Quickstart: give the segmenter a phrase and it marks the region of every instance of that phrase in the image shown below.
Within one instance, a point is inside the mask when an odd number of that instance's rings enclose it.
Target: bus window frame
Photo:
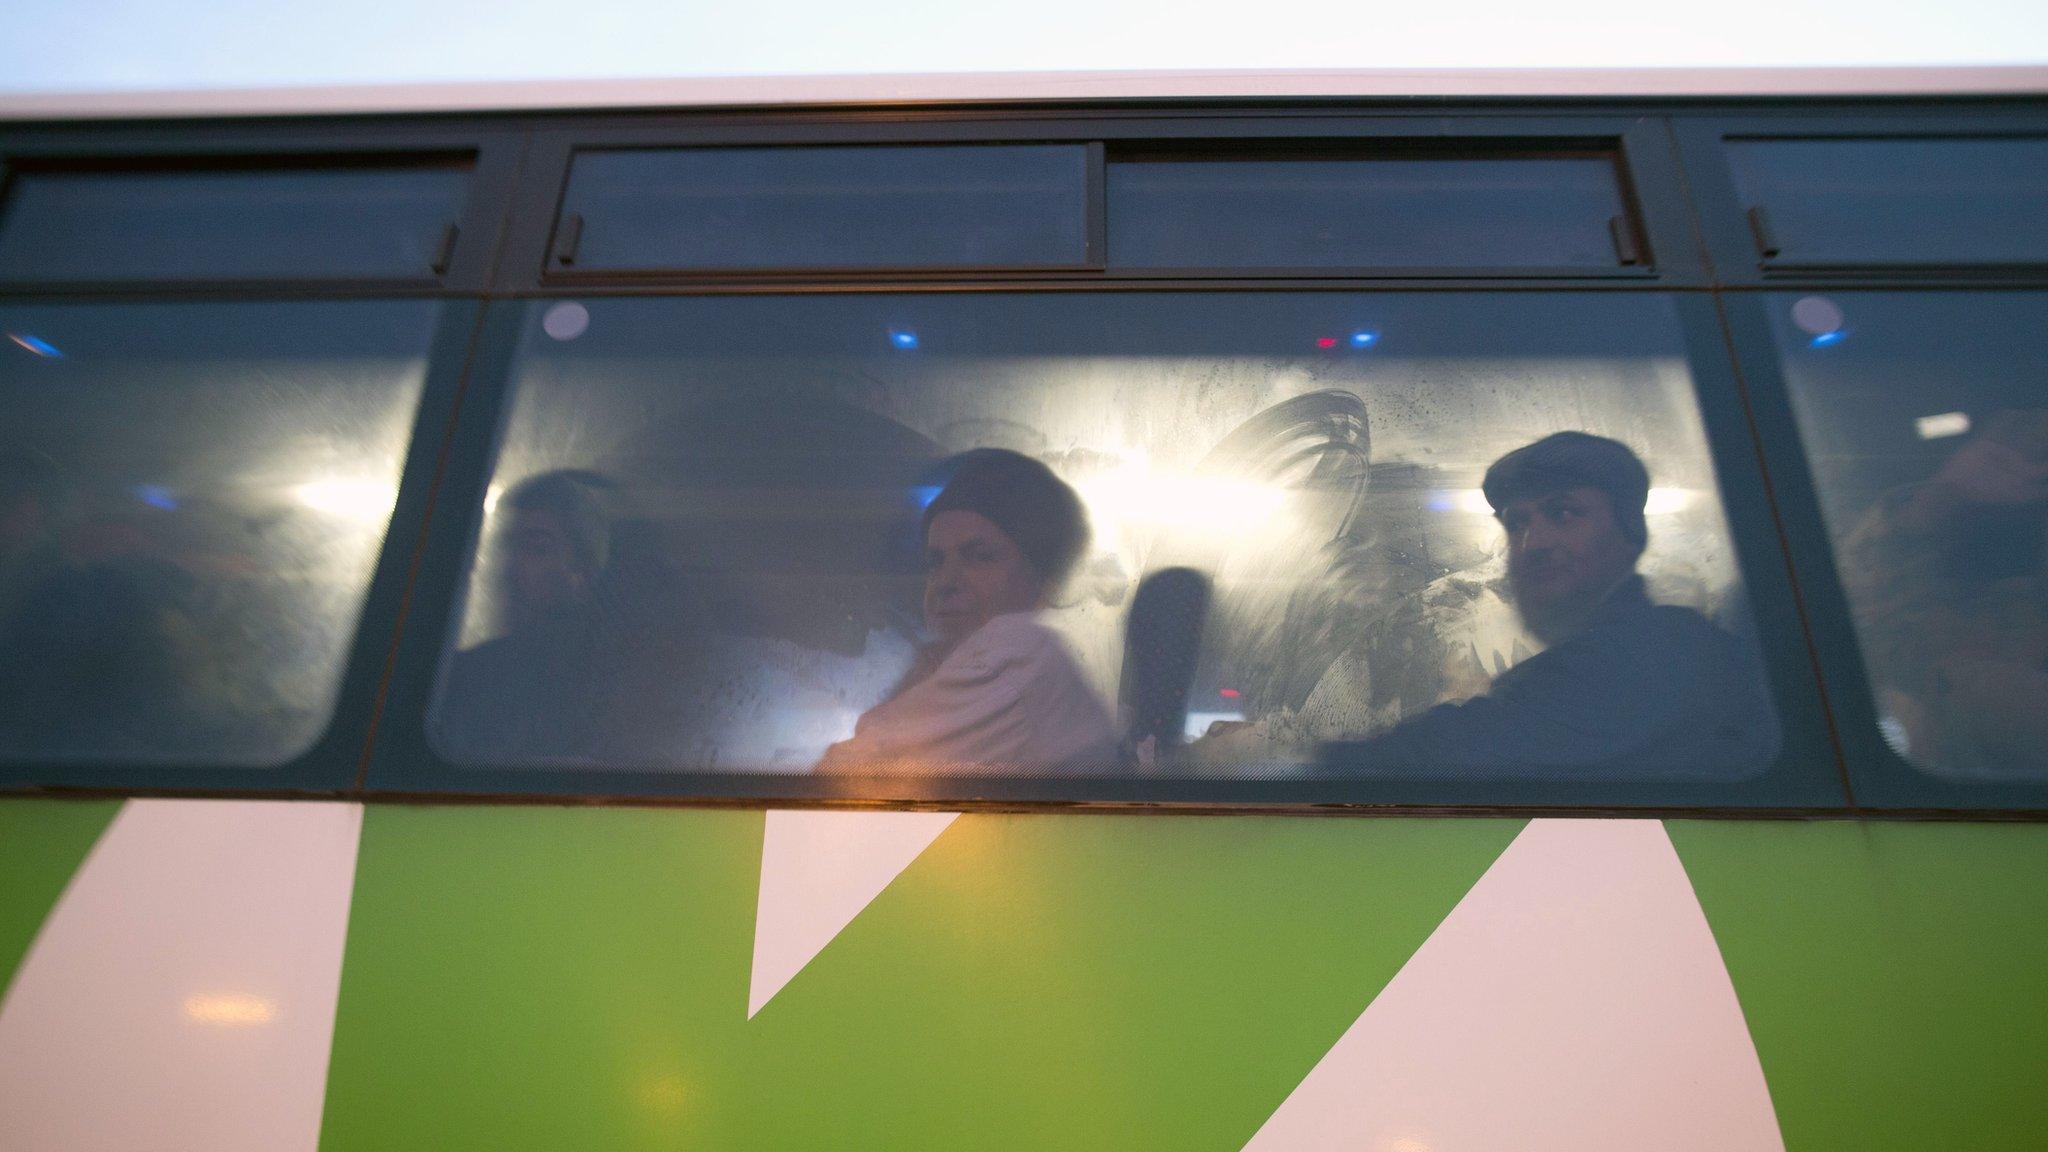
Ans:
[[[1661,125],[1642,117],[1469,117],[1361,116],[1338,109],[1278,116],[1053,115],[1022,108],[1000,116],[893,120],[879,123],[824,111],[770,118],[738,113],[699,113],[657,126],[629,124],[535,133],[494,292],[519,294],[573,289],[588,294],[842,290],[1018,288],[1155,289],[1231,282],[1323,286],[1509,282],[1620,287],[1706,283],[1678,165]],[[1089,144],[1088,230],[1093,267],[1072,269],[930,268],[723,270],[569,270],[552,267],[572,168],[578,152],[678,148],[952,144]],[[1498,156],[1502,150],[1583,149],[1593,145],[1614,155],[1624,210],[1646,263],[1609,269],[1516,267],[1422,268],[1114,269],[1107,266],[1105,152],[1124,145],[1226,147],[1250,140],[1348,147],[1430,148],[1433,157]]]

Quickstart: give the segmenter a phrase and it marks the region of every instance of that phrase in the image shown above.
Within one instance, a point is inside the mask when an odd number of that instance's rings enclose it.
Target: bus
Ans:
[[[1473,78],[1440,91],[1370,76],[873,81],[791,88],[744,80],[578,101],[551,94],[17,102],[0,128],[0,1140],[5,1152],[546,1149],[1779,1150],[2039,1147],[2048,1115],[2048,81],[2023,69],[1903,80],[1872,74]]]

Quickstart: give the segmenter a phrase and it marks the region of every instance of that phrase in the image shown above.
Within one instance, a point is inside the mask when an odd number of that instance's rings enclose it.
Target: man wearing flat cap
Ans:
[[[1653,604],[1635,567],[1647,544],[1648,471],[1631,449],[1612,439],[1572,431],[1556,433],[1507,454],[1489,467],[1481,489],[1507,536],[1508,583],[1516,613],[1546,648],[1499,675],[1484,694],[1462,703],[1440,705],[1372,739],[1330,746],[1327,759],[1335,770],[1393,775],[1438,774],[1676,778],[1729,777],[1762,769],[1777,753],[1777,724],[1754,663],[1738,641],[1691,608]]]
[[[1117,735],[1112,716],[1057,633],[1038,620],[1087,550],[1090,534],[1086,512],[1077,494],[1041,462],[1009,450],[977,449],[955,458],[949,478],[923,514],[926,573],[924,611],[931,642],[889,698],[860,717],[853,738],[831,746],[818,771],[950,773],[972,771],[1082,773],[1115,770]]]

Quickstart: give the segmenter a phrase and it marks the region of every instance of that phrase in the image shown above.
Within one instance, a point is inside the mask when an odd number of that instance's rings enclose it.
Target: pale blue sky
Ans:
[[[0,39],[0,92],[59,92],[441,82],[990,71],[1315,68],[1332,69],[2048,64],[2048,3],[2038,0],[1732,0],[1667,7],[1638,0],[1444,0],[1406,5],[1334,0],[1032,0],[1028,3],[910,0],[857,4],[819,0],[228,0],[4,0],[9,35]]]

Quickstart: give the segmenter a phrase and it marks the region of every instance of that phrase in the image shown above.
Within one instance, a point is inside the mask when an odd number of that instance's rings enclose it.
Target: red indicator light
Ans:
[[[1332,337],[1321,337],[1316,340],[1318,348],[1327,349],[1334,348],[1338,341]]]
[[[1239,698],[1241,694],[1238,690],[1231,688],[1223,688],[1219,690],[1219,696],[1229,699],[1234,699]]]

